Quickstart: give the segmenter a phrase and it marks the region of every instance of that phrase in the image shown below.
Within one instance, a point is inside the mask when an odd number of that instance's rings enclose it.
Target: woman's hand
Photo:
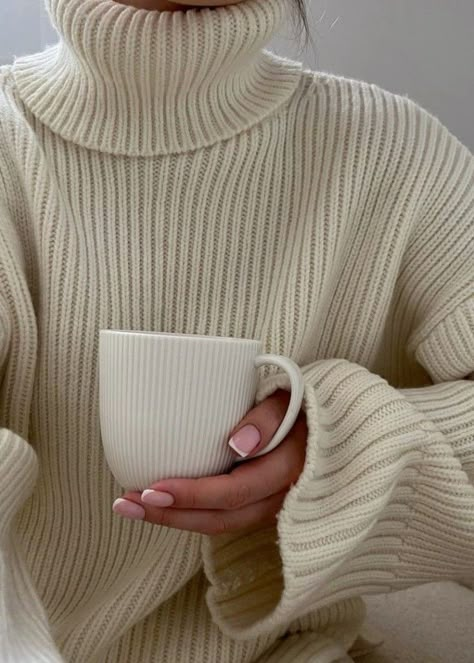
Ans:
[[[252,459],[252,455],[264,448],[270,441],[284,417],[288,406],[290,395],[287,391],[279,389],[248,412],[244,419],[236,426],[230,435],[238,442],[237,431],[241,432],[245,425],[253,425],[260,434],[261,440],[246,456],[246,460],[233,467],[228,474],[194,479],[166,479],[153,484],[143,492],[127,492],[113,504],[114,511],[124,516],[143,520],[159,525],[213,535],[247,529],[261,528],[274,524],[288,490],[298,479],[303,469],[306,455],[307,429],[305,412],[301,411],[291,431],[277,448],[265,455]],[[254,444],[259,438],[250,436]]]

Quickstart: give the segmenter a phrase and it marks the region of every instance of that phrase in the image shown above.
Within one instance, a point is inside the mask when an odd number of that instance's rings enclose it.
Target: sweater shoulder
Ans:
[[[24,197],[21,186],[21,178],[18,166],[19,157],[17,139],[18,129],[24,121],[17,95],[11,71],[11,65],[2,65],[0,69],[0,227],[2,231],[8,230],[7,234],[11,237],[12,229],[17,227],[20,218],[24,217]]]
[[[8,84],[9,81],[11,81],[12,69],[12,65],[10,64],[3,64],[5,65],[0,65],[0,91],[3,90],[4,85]]]
[[[6,172],[5,161],[8,153],[6,134],[6,126],[9,122],[11,113],[10,106],[8,102],[8,87],[10,83],[11,65],[4,65],[0,67],[0,203],[5,198],[6,180]]]
[[[18,101],[13,78],[11,65],[0,66],[0,169],[2,163],[7,159],[12,150],[11,145],[14,128],[18,123],[19,117]]]
[[[25,128],[29,128],[28,119],[17,90],[12,71],[12,65],[2,65],[0,69],[0,195],[2,195],[2,188],[7,190],[7,194],[12,188],[16,189],[18,153],[18,137]]]
[[[448,140],[453,148],[459,149],[472,156],[469,150],[435,114],[407,96],[392,92],[376,84],[333,74],[306,69],[302,73],[301,93],[307,102],[315,104],[319,112],[323,112],[325,121],[339,121],[341,132],[349,125],[359,123],[359,127],[373,132],[374,142],[379,141],[379,145],[395,139],[403,144],[405,153],[409,154],[415,149],[422,147],[426,141],[431,139],[436,135]]]
[[[382,123],[390,121],[395,110],[407,112],[409,119],[413,120],[418,114],[429,118],[433,121],[439,121],[433,114],[406,95],[402,95],[388,90],[376,84],[366,81],[328,73],[306,69],[302,73],[302,82],[301,87],[302,95],[308,99],[325,101],[327,110],[329,114],[339,113],[342,118],[351,117],[355,114],[365,114],[365,118],[371,118]]]
[[[474,157],[468,148],[432,113],[410,98],[387,90],[375,84],[326,73],[304,70],[298,97],[300,108],[294,115],[305,118],[305,138],[314,143],[314,149],[321,153],[331,154],[345,164],[346,169],[351,170],[353,178],[363,176],[367,191],[381,191],[384,195],[397,189],[400,199],[410,195],[415,186],[419,191],[419,202],[429,205],[434,191],[440,187],[473,189]],[[459,172],[463,172],[463,182],[459,182]]]
[[[0,66],[0,127],[5,125],[8,117],[12,114],[13,110],[12,102],[15,98],[15,87],[11,64]]]

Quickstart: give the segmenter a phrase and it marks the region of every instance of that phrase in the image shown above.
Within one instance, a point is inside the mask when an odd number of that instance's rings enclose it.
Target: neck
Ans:
[[[286,16],[288,0],[244,0],[238,4],[221,7],[168,12],[148,11],[120,4],[112,0],[47,0],[51,17],[61,37],[59,44],[43,53],[15,60],[14,71],[19,92],[27,106],[41,121],[63,137],[88,148],[119,154],[150,156],[187,151],[210,145],[238,134],[275,112],[287,103],[301,80],[301,63],[281,58],[262,48],[272,37]]]

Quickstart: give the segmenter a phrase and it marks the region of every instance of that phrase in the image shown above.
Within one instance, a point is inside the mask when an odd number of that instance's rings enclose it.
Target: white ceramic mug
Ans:
[[[116,479],[125,490],[142,490],[163,478],[193,478],[224,473],[239,459],[227,444],[231,431],[254,405],[258,381],[257,367],[267,364],[277,365],[288,373],[291,385],[291,397],[285,417],[269,444],[257,456],[273,450],[286,436],[294,425],[301,408],[304,390],[304,380],[299,366],[289,358],[273,354],[262,354],[262,341],[242,338],[206,336],[190,334],[113,330],[99,330],[99,404],[101,436],[107,462]]]

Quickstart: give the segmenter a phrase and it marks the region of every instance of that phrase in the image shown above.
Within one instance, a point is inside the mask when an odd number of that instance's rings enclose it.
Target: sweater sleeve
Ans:
[[[49,631],[46,614],[38,597],[15,534],[15,519],[21,508],[32,493],[38,476],[38,465],[36,453],[27,441],[32,387],[35,369],[37,336],[35,315],[26,279],[26,266],[19,238],[0,195],[0,644],[1,660],[7,660],[11,663],[56,663],[62,661]],[[0,170],[0,192],[3,180]]]
[[[413,323],[403,349],[430,375],[429,383],[415,388],[396,388],[364,366],[344,358],[322,359],[301,367],[305,376],[304,409],[308,428],[307,451],[304,470],[286,496],[275,526],[262,531],[233,533],[203,537],[203,565],[210,583],[206,600],[214,620],[225,633],[237,639],[250,638],[280,628],[292,620],[345,599],[373,593],[385,593],[433,581],[448,580],[469,581],[474,572],[474,159],[442,126],[433,122],[436,147],[430,143],[430,152],[439,154],[431,162],[431,172],[425,171],[419,215],[408,242],[396,298],[400,315],[409,315]],[[290,389],[287,376],[278,372],[261,381],[255,402],[259,403],[277,389]]]

